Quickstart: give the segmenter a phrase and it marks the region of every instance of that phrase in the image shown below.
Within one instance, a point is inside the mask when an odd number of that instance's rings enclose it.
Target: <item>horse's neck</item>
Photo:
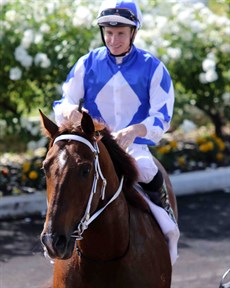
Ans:
[[[78,245],[82,253],[87,257],[92,259],[101,260],[105,260],[114,259],[122,256],[125,252],[129,244],[129,211],[127,203],[123,194],[123,192],[113,203],[109,205],[101,215],[95,220],[84,234],[84,239],[79,242]]]

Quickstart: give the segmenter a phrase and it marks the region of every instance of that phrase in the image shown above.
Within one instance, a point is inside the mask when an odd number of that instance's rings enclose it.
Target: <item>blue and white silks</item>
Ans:
[[[101,47],[94,50],[79,59],[73,67],[63,85],[63,95],[62,99],[54,102],[54,108],[57,125],[62,122],[62,112],[69,106],[78,104],[80,99],[84,97],[84,106],[89,112],[92,117],[102,120],[110,127],[112,131],[116,132],[130,125],[138,123],[142,123],[146,126],[147,134],[145,138],[136,138],[135,143],[140,144],[154,145],[159,142],[163,135],[169,128],[173,111],[174,99],[174,91],[171,78],[166,68],[162,62],[146,51],[137,48],[133,45],[131,52],[122,59],[122,63],[117,64],[115,56],[111,56],[106,47]]]

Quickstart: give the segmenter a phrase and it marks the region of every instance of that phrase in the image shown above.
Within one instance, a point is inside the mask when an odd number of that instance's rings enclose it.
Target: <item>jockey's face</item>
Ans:
[[[129,27],[105,27],[104,30],[104,37],[106,45],[110,51],[110,53],[116,56],[124,53],[128,51],[129,51],[130,46],[131,34],[131,28]]]

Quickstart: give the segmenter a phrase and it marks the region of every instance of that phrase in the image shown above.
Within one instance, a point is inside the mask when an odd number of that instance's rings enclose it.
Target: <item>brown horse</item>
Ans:
[[[43,165],[46,176],[47,188],[47,197],[48,207],[44,229],[41,235],[41,240],[46,252],[54,261],[53,287],[58,288],[92,288],[121,288],[134,287],[157,288],[170,287],[172,269],[166,240],[159,226],[151,214],[147,205],[138,192],[134,191],[133,184],[137,178],[138,174],[132,159],[128,154],[123,151],[113,139],[107,128],[92,119],[88,114],[83,112],[81,123],[76,124],[68,123],[59,128],[41,112],[41,120],[45,132],[51,140],[50,147]]]

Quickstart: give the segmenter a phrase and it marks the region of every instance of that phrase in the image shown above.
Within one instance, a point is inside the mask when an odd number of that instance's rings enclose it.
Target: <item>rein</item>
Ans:
[[[91,223],[105,210],[107,206],[113,202],[120,195],[123,186],[124,176],[122,176],[118,189],[111,199],[102,208],[97,211],[91,216],[90,213],[93,197],[97,190],[97,184],[100,177],[103,183],[101,190],[101,196],[102,200],[104,200],[107,181],[102,172],[99,161],[99,153],[100,153],[98,145],[96,141],[94,141],[93,145],[85,138],[77,135],[69,134],[64,134],[57,137],[54,141],[53,145],[59,141],[66,140],[71,140],[83,143],[90,148],[90,149],[94,154],[94,165],[95,171],[94,178],[91,190],[86,208],[84,215],[80,221],[76,230],[74,230],[71,236],[77,240],[82,240],[83,236],[82,235],[89,225]]]

